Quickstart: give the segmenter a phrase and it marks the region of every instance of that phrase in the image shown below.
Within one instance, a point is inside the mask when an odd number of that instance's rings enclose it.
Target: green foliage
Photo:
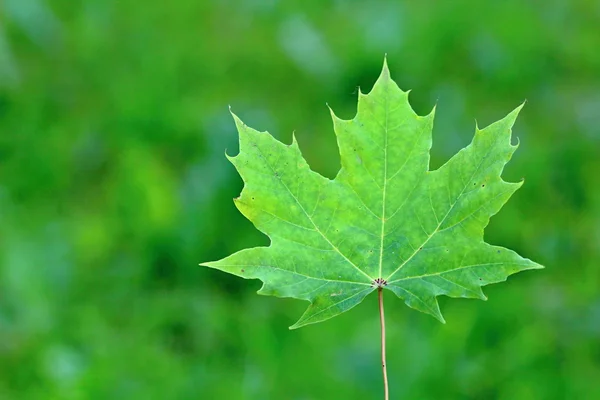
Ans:
[[[330,180],[311,170],[301,154],[295,136],[290,146],[283,145],[266,132],[262,133],[248,127],[234,115],[240,138],[240,153],[230,159],[244,180],[244,189],[235,202],[238,209],[261,231],[271,238],[271,246],[243,250],[220,261],[202,264],[248,279],[260,279],[265,283],[258,293],[307,300],[312,303],[292,329],[329,319],[356,306],[370,293],[380,287],[391,290],[411,307],[430,314],[443,322],[436,295],[485,299],[481,286],[506,280],[508,275],[541,266],[506,249],[483,242],[483,231],[489,220],[523,183],[506,183],[499,175],[518,146],[510,144],[511,130],[521,106],[501,120],[481,130],[477,128],[473,142],[436,171],[428,170],[434,112],[425,117],[415,114],[408,101],[408,92],[402,92],[391,78],[386,61],[382,72],[369,95],[359,94],[358,113],[354,119],[345,122],[332,114],[339,147],[342,167],[334,180]]]
[[[522,274],[508,284],[486,286],[489,302],[458,301],[438,296],[447,324],[408,310],[398,298],[386,292],[389,379],[404,383],[394,386],[393,399],[472,399],[525,400],[600,399],[600,281],[597,274],[600,263],[600,129],[600,42],[597,1],[581,0],[546,2],[439,2],[395,0],[353,1],[176,0],[144,2],[137,0],[0,0],[0,387],[1,400],[206,399],[365,400],[382,390],[377,359],[377,296],[367,296],[362,305],[330,322],[288,332],[286,327],[300,316],[308,302],[255,295],[260,281],[246,281],[214,269],[197,267],[197,261],[220,259],[239,250],[268,244],[268,239],[241,215],[229,199],[243,187],[234,167],[222,158],[223,148],[236,155],[238,138],[226,108],[230,103],[243,120],[271,131],[281,142],[290,143],[293,129],[311,168],[332,179],[340,166],[331,120],[323,103],[326,99],[343,119],[355,116],[357,84],[370,89],[380,69],[381,54],[388,53],[391,71],[401,87],[412,88],[411,105],[422,116],[438,103],[430,167],[435,170],[471,140],[475,116],[483,127],[526,98],[528,102],[515,127],[522,144],[502,173],[507,181],[527,180],[485,229],[485,241],[513,249],[548,267],[541,273]]]

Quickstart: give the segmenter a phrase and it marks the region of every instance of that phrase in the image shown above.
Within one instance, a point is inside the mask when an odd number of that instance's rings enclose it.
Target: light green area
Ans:
[[[490,219],[522,184],[504,182],[500,175],[517,146],[511,144],[511,130],[521,106],[501,120],[481,130],[477,128],[473,142],[434,172],[428,168],[434,112],[425,117],[415,114],[408,101],[408,93],[401,90],[391,78],[385,61],[382,73],[369,94],[359,96],[358,112],[354,120],[344,121],[332,114],[339,147],[342,167],[335,179],[330,180],[311,170],[301,153],[295,138],[290,146],[285,146],[266,132],[259,132],[247,126],[234,115],[240,138],[240,154],[229,158],[244,180],[244,189],[235,202],[238,209],[261,231],[271,238],[271,246],[243,250],[222,260],[203,264],[249,279],[259,279],[265,283],[258,293],[307,300],[312,303],[293,328],[326,320],[355,307],[380,285],[392,291],[411,307],[430,314],[444,322],[436,297],[440,295],[485,299],[481,286],[506,280],[507,276],[520,271],[542,267],[512,251],[483,242],[483,231]]]

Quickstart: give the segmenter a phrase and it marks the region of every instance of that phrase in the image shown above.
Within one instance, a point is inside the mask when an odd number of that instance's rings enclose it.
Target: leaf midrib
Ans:
[[[382,279],[383,259],[384,239],[385,235],[386,207],[386,195],[388,182],[387,181],[387,172],[388,162],[387,158],[388,136],[388,107],[389,87],[389,83],[385,87],[385,102],[384,106],[385,114],[384,141],[384,177],[383,182],[382,205],[382,210],[381,223],[379,265],[378,278]]]

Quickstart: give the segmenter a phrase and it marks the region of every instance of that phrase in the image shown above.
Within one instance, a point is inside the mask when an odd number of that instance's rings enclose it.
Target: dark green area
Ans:
[[[446,326],[387,295],[388,365],[393,399],[600,399],[600,165],[600,6],[593,0],[526,2],[259,1],[3,0],[0,13],[0,399],[382,399],[376,295],[336,319],[294,331],[287,329],[307,306],[304,302],[255,295],[261,284],[197,266],[198,262],[217,259],[243,248],[268,243],[237,211],[230,199],[238,195],[243,184],[222,153],[237,154],[236,132],[228,105],[250,126],[269,131],[288,144],[294,129],[304,155],[314,169],[332,178],[340,165],[326,101],[345,119],[354,116],[358,85],[368,91],[378,75],[385,52],[395,81],[410,93],[414,108],[423,115],[437,103],[432,167],[436,168],[472,139],[475,117],[482,128],[528,99],[513,132],[522,144],[503,175],[509,181],[527,180],[487,228],[486,241],[512,249],[546,266],[546,270],[517,274],[506,283],[485,288],[489,301],[440,299]]]

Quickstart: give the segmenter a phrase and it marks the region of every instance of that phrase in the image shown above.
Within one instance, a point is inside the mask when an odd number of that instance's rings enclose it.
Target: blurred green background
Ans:
[[[521,273],[485,290],[489,301],[439,299],[447,324],[407,308],[399,299],[387,296],[388,362],[392,399],[600,399],[600,32],[600,4],[597,0],[476,2],[472,1],[393,1],[173,0],[169,1],[99,0],[2,0],[0,12],[0,399],[382,399],[376,295],[334,320],[289,332],[307,303],[256,295],[260,282],[243,280],[197,265],[247,247],[268,244],[268,240],[237,212],[231,199],[239,194],[243,183],[223,153],[237,154],[237,136],[228,105],[247,123],[289,144],[293,130],[312,168],[331,178],[340,166],[327,101],[343,119],[355,115],[358,85],[367,92],[379,74],[385,52],[394,78],[403,89],[412,89],[411,102],[421,115],[438,103],[431,168],[436,168],[471,140],[476,120],[485,127],[528,99],[514,130],[522,145],[503,174],[506,179],[527,181],[486,229],[486,241],[511,248],[546,266],[546,270]]]

